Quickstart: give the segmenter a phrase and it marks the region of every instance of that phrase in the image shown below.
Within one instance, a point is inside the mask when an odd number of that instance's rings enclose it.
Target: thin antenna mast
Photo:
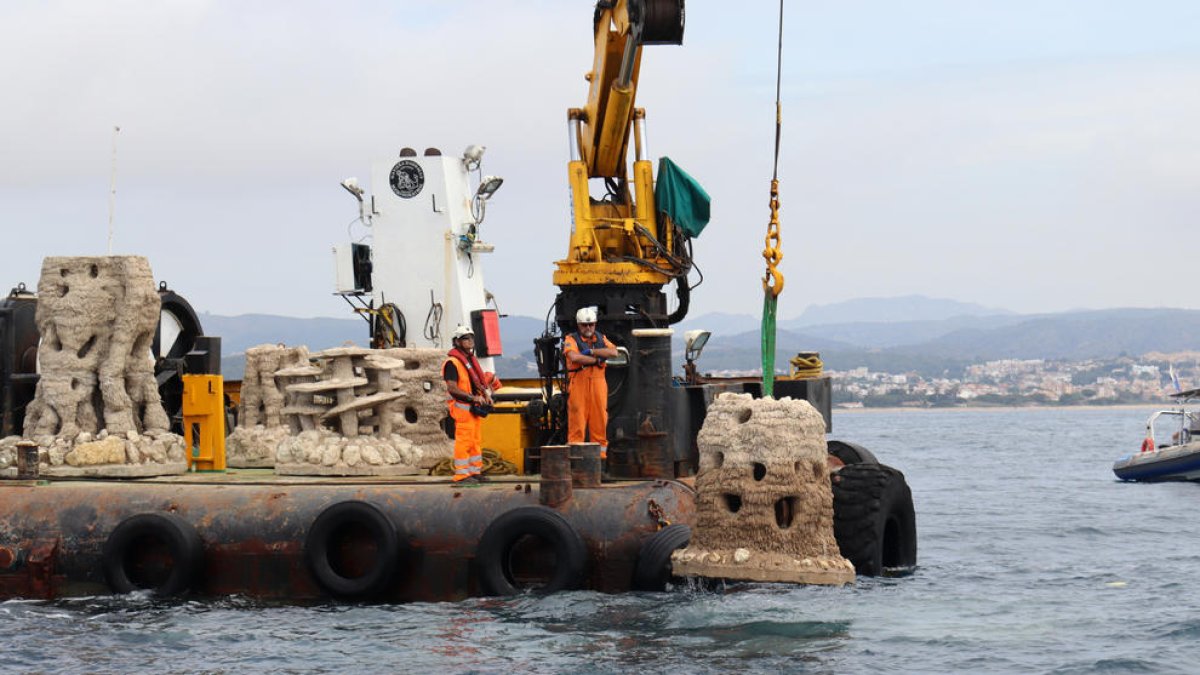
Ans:
[[[120,131],[120,126],[113,126],[112,149],[112,157],[110,179],[107,250],[107,255],[112,256],[112,247],[114,235],[114,221],[116,188],[117,166],[117,138]]]

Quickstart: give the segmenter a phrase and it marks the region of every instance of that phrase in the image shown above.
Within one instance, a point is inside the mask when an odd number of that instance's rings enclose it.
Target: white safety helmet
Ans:
[[[453,334],[453,339],[458,340],[466,336],[474,337],[474,332],[472,328],[466,325],[459,325],[455,330]]]
[[[597,307],[583,307],[576,312],[576,319],[577,323],[595,323],[597,320]]]

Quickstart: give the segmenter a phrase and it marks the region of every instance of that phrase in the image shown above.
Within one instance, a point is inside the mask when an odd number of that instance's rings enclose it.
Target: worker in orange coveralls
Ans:
[[[447,401],[449,412],[455,424],[454,465],[453,484],[476,484],[487,479],[482,474],[482,419],[487,416],[493,404],[492,392],[502,385],[493,373],[485,373],[476,358],[474,351],[474,335],[472,329],[466,326],[459,326],[454,332],[452,341],[454,346],[448,353],[443,366],[443,375],[448,395]]]
[[[600,444],[601,460],[606,460],[608,443],[606,428],[608,421],[607,405],[608,393],[605,372],[607,359],[615,357],[618,353],[613,343],[596,330],[597,307],[584,307],[576,313],[577,331],[564,337],[563,352],[568,374],[568,444],[586,443],[585,434],[590,432],[590,442]]]

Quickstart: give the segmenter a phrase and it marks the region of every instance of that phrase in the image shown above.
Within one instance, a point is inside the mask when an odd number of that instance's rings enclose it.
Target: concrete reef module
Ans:
[[[841,556],[833,529],[833,499],[826,456],[824,417],[806,401],[755,399],[748,394],[722,394],[710,409],[697,439],[700,455],[700,471],[696,479],[697,519],[689,546],[672,554],[672,567],[674,575],[776,582],[838,585],[851,583],[856,579],[853,564]]]
[[[40,376],[33,400],[26,411],[25,436],[40,445],[39,460],[45,475],[146,476],[186,472],[183,438],[169,432],[169,421],[162,405],[154,375],[151,345],[159,322],[160,302],[148,260],[139,256],[99,256],[91,257],[45,257],[39,281],[36,320],[41,339],[38,350]],[[11,471],[11,454],[16,442],[6,438],[0,445],[0,467]]]

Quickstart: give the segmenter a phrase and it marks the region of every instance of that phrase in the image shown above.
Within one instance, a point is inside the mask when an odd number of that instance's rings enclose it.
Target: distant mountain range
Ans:
[[[981,305],[946,299],[931,298],[919,295],[911,295],[889,298],[862,298],[824,305],[811,305],[798,317],[786,322],[790,326],[809,326],[854,323],[866,321],[883,322],[934,321],[953,318],[1013,315],[1012,311],[985,307]]]
[[[1200,347],[1200,311],[1179,309],[1119,309],[1024,315],[955,301],[911,296],[891,299],[873,298],[810,308],[798,317],[778,322],[776,367],[787,369],[787,359],[799,351],[819,351],[827,368],[841,370],[864,366],[879,372],[918,372],[926,376],[953,375],[970,363],[1007,358],[1080,360],[1159,352],[1195,351]],[[266,315],[222,316],[205,314],[200,317],[206,334],[222,336],[224,373],[230,380],[240,377],[245,363],[241,355],[249,346],[266,343],[305,344],[314,351],[351,342],[365,346],[367,338],[366,322],[358,318],[299,319]],[[713,312],[676,324],[676,362],[682,363],[682,333],[701,327],[714,333],[698,362],[702,371],[753,370],[760,366],[759,317]],[[496,362],[500,376],[534,376],[532,340],[543,331],[543,319],[510,315],[500,320],[506,355]]]
[[[987,308],[977,304],[915,295],[892,298],[863,298],[833,304],[809,306],[799,317],[778,320],[777,328],[861,346],[886,347],[926,341],[960,328],[995,327],[1013,324],[1025,318],[1008,310]],[[728,335],[759,330],[762,317],[743,314],[712,313],[684,320],[677,328],[682,332],[696,328],[703,328],[717,335]]]

